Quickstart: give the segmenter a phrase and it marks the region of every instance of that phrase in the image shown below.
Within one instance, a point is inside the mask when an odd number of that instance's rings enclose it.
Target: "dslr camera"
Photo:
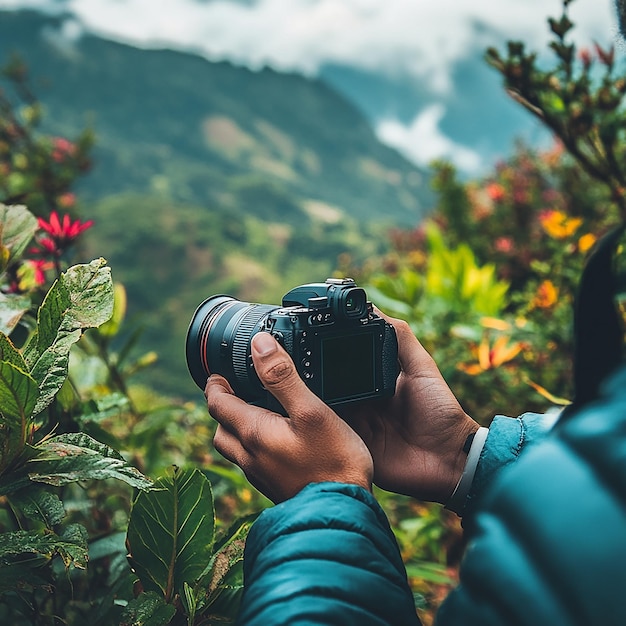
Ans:
[[[251,339],[257,333],[263,331],[271,333],[290,355],[300,376],[311,390],[327,404],[332,406],[367,399],[393,396],[399,371],[397,338],[393,327],[374,312],[364,290],[349,278],[339,279],[329,278],[323,283],[312,283],[296,287],[284,295],[281,305],[247,303],[225,295],[212,295],[197,308],[190,323],[186,341],[187,364],[193,380],[203,390],[210,375],[216,373],[226,377],[237,396],[249,403],[284,413],[282,407],[262,385],[254,369],[251,354]]]

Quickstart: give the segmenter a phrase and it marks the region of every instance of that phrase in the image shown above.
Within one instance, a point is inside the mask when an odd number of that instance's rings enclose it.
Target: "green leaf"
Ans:
[[[118,393],[113,393],[104,397],[93,400],[87,406],[88,411],[77,417],[78,423],[83,424],[91,422],[98,423],[111,417],[118,416],[126,410],[128,410],[129,404],[129,400],[124,394]]]
[[[14,345],[8,337],[4,333],[0,332],[0,361],[7,362],[24,371],[27,371],[27,367],[23,357],[19,350]]]
[[[52,584],[31,567],[18,564],[12,565],[0,566],[0,595],[8,591],[17,590],[23,590],[27,587],[44,589],[50,593],[52,592]]]
[[[0,332],[8,334],[14,329],[24,314],[30,309],[31,303],[29,297],[24,295],[0,293]]]
[[[78,265],[71,268],[58,279],[47,294],[38,312],[37,330],[25,348],[24,357],[34,379],[38,382],[41,393],[34,412],[38,413],[48,406],[64,382],[67,376],[70,349],[80,338],[84,329],[100,325],[110,317],[113,309],[113,289],[110,272],[104,259],[98,259],[87,265]]]
[[[4,272],[9,262],[19,257],[31,240],[38,228],[37,220],[32,213],[30,213],[26,207],[21,205],[5,205],[0,202],[0,246],[8,251],[8,254],[0,254],[0,273]]]
[[[196,469],[175,469],[155,482],[155,486],[161,489],[139,494],[133,505],[127,536],[131,564],[146,590],[159,591],[169,603],[176,594],[184,595],[184,583],[193,584],[202,574],[211,558],[215,525],[215,516],[210,482]]]
[[[30,420],[39,396],[39,391],[36,382],[29,374],[7,361],[0,361],[0,472],[7,468],[22,451],[26,442]]]
[[[129,464],[118,452],[82,433],[72,433],[57,436],[49,439],[36,446],[37,455],[30,459],[27,464],[28,475],[30,480],[58,486],[77,481],[115,478],[139,489],[150,489],[154,483]]]
[[[198,613],[206,613],[209,608],[211,616],[218,616],[222,619],[234,619],[237,613],[240,600],[240,593],[243,589],[243,556],[246,538],[252,525],[260,513],[254,513],[238,519],[216,540],[214,548],[215,552],[196,584],[194,590],[195,608]]]
[[[84,526],[80,524],[71,524],[66,527],[61,536],[63,544],[56,549],[67,567],[72,563],[77,567],[84,569],[87,567],[88,557],[88,533]]]
[[[176,612],[175,607],[170,604],[166,604],[162,596],[154,592],[142,593],[128,604],[122,616],[122,620],[119,626],[164,626],[170,623]]]
[[[19,491],[10,497],[10,501],[12,505],[23,513],[27,517],[34,520],[43,522],[48,529],[52,529],[62,521],[65,516],[65,510],[63,504],[57,495],[45,489],[31,485],[27,488]]]
[[[127,297],[125,287],[120,283],[115,283],[114,288],[114,301],[113,312],[111,318],[103,324],[100,327],[98,331],[101,336],[110,338],[117,335],[126,316],[127,304]]]
[[[53,533],[44,534],[34,531],[21,531],[9,532],[0,534],[0,565],[8,565],[18,562],[24,564],[29,557],[37,564],[43,564],[57,554],[60,555],[67,568],[71,563],[80,568],[85,568],[87,563],[86,530],[79,525],[75,524],[66,529],[67,535],[59,536]],[[43,561],[38,558],[43,557]]]
[[[406,565],[407,575],[411,578],[418,578],[422,580],[436,584],[450,584],[454,582],[452,577],[450,576],[446,567],[437,563],[423,561],[421,562],[413,562]]]

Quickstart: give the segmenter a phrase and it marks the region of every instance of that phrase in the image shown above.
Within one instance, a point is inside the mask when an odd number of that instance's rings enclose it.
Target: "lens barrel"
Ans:
[[[252,337],[261,330],[263,322],[269,313],[279,307],[275,305],[254,304],[243,302],[229,296],[215,295],[204,301],[198,308],[192,318],[187,335],[186,346],[186,355],[188,367],[193,379],[202,390],[211,374],[220,374],[230,382],[236,395],[249,402],[253,401],[263,395],[263,388],[250,364],[250,345]]]

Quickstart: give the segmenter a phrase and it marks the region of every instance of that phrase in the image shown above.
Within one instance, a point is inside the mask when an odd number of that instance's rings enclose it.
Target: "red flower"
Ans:
[[[488,195],[494,202],[498,202],[503,200],[506,196],[506,192],[505,188],[501,185],[497,183],[492,183],[486,186],[486,191]]]
[[[594,46],[599,59],[605,65],[610,67],[613,66],[615,54],[615,49],[612,45],[608,50],[604,50],[599,44],[595,43]]]
[[[29,260],[30,264],[33,266],[34,272],[34,278],[36,285],[41,285],[45,284],[46,280],[45,272],[53,268],[54,267],[52,263],[48,261],[42,259],[40,260]]]
[[[41,239],[39,243],[48,251],[53,252],[64,249],[83,232],[93,225],[93,220],[89,220],[85,222],[78,220],[72,221],[69,215],[66,213],[61,221],[57,212],[52,211],[48,222],[42,218],[38,218],[39,226],[50,235],[50,237]]]

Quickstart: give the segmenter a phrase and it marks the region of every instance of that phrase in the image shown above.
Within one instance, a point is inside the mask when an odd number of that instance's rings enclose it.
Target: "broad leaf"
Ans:
[[[9,565],[17,562],[24,563],[25,559],[35,557],[35,563],[44,563],[55,555],[60,555],[67,567],[72,563],[78,567],[85,568],[87,563],[86,530],[76,524],[66,529],[67,535],[59,536],[53,533],[43,534],[33,531],[21,531],[9,532],[0,534],[0,565]]]
[[[45,489],[31,485],[27,488],[21,490],[11,496],[10,501],[13,506],[19,510],[26,516],[31,519],[43,522],[47,528],[51,529],[60,523],[65,516],[65,510],[63,504],[57,495]]]
[[[4,333],[0,332],[0,361],[7,362],[24,371],[27,371],[27,367],[21,352],[17,349],[9,338]]]
[[[36,446],[37,455],[30,459],[26,465],[30,480],[58,486],[73,482],[85,480],[115,478],[139,489],[151,489],[153,482],[129,464],[118,452],[82,433],[60,435],[49,439]]]
[[[243,557],[246,538],[254,520],[258,517],[258,512],[236,520],[215,545],[215,552],[203,574],[196,584],[194,601],[197,612],[221,622],[230,622],[234,621],[238,612],[243,588]]]
[[[22,451],[26,442],[30,420],[39,396],[39,390],[35,381],[29,374],[7,361],[0,361],[0,472],[7,468]]]
[[[76,523],[67,526],[62,533],[61,538],[64,544],[56,549],[67,567],[72,563],[77,567],[84,569],[87,567],[88,557],[88,533],[84,526]]]
[[[66,379],[67,374],[70,349],[80,338],[84,329],[100,325],[111,316],[113,308],[113,288],[110,272],[104,259],[98,259],[87,265],[78,265],[71,268],[57,280],[46,296],[38,312],[37,330],[25,348],[24,356],[31,373],[40,386],[41,394],[34,413],[42,411],[51,401]]]
[[[19,257],[31,240],[38,228],[37,219],[23,205],[5,205],[0,202],[0,245],[2,249],[7,251],[7,254],[0,254],[0,272],[4,272],[9,262]]]
[[[210,483],[199,470],[174,468],[168,475],[156,481],[155,486],[161,489],[139,494],[132,509],[127,538],[130,553],[129,558],[132,566],[142,582],[144,589],[160,592],[169,603],[175,594],[184,595],[184,582],[192,585],[201,576],[211,558],[215,525],[214,507]]]
[[[128,604],[122,616],[122,620],[119,626],[164,626],[170,623],[176,612],[175,606],[166,603],[162,596],[154,592],[142,593]]]
[[[23,316],[30,308],[31,304],[30,300],[27,296],[16,294],[10,294],[0,293],[0,332],[8,334],[13,330]]]

